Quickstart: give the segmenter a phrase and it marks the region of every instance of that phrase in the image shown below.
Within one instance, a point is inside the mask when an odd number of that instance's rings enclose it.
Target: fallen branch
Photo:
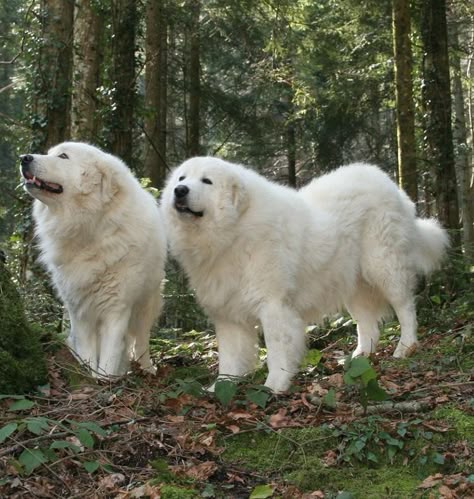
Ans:
[[[431,400],[424,400],[397,402],[385,402],[379,405],[368,406],[364,412],[364,408],[359,408],[354,411],[355,415],[385,414],[386,413],[393,412],[414,413],[427,411],[434,406],[434,402]]]

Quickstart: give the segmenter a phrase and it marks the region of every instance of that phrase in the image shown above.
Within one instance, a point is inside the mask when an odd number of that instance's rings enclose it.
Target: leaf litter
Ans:
[[[223,458],[224,442],[236,435],[257,432],[282,435],[284,429],[314,428],[325,424],[337,429],[353,424],[365,423],[356,389],[344,385],[344,373],[340,363],[340,342],[334,342],[334,349],[324,349],[316,369],[313,365],[310,376],[302,372],[290,393],[276,397],[250,385],[222,392],[221,400],[203,390],[194,396],[192,380],[181,380],[176,388],[176,371],[181,368],[175,356],[170,364],[162,357],[156,377],[137,372],[114,383],[96,384],[84,375],[78,385],[72,389],[68,373],[78,369],[64,351],[49,358],[50,385],[30,397],[0,400],[0,497],[84,497],[151,498],[170,497],[167,486],[183,491],[182,497],[281,497],[285,498],[336,497],[329,484],[323,484],[315,490],[305,490],[271,472],[267,473],[246,467],[245,462],[229,462]],[[450,431],[450,422],[431,418],[434,409],[452,404],[469,417],[473,416],[474,384],[471,373],[452,367],[439,369],[442,353],[428,362],[417,360],[398,363],[390,360],[390,349],[385,349],[371,359],[381,387],[390,395],[387,402],[368,404],[367,413],[375,406],[382,415],[387,437],[380,444],[398,446],[397,430],[404,436],[410,418],[419,417],[418,432],[442,436]],[[414,498],[435,492],[438,498],[474,497],[474,478],[468,466],[472,463],[472,442],[461,440],[444,446],[444,452],[437,457],[438,461],[456,463],[456,472],[433,473],[421,478]],[[322,466],[334,470],[343,465],[340,449],[335,446],[319,455]],[[431,334],[425,342],[433,346],[438,338]],[[429,453],[429,443],[418,452]],[[332,404],[324,404],[329,393]],[[186,367],[193,364],[186,359]]]

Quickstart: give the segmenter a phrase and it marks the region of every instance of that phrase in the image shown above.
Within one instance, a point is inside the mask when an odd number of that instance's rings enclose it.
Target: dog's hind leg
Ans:
[[[377,347],[380,335],[379,323],[387,307],[387,305],[380,292],[362,281],[357,287],[354,295],[350,301],[345,305],[350,314],[357,324],[357,333],[358,339],[357,346],[352,355],[354,357],[362,355],[368,355],[375,352]]]
[[[267,361],[269,373],[265,385],[276,392],[282,392],[287,390],[291,384],[291,380],[297,373],[306,348],[305,341],[305,325],[302,319],[289,307],[283,303],[271,303],[265,305],[262,309],[260,317],[264,333],[265,342],[267,347]]]
[[[135,306],[134,310],[132,314],[129,328],[130,334],[135,338],[130,338],[131,342],[135,341],[133,358],[138,361],[142,369],[153,374],[156,373],[156,368],[154,367],[150,357],[150,347],[149,343],[150,337],[150,330],[159,314],[161,306],[161,297],[159,292],[155,295],[149,296],[146,300]]]
[[[412,354],[416,349],[418,344],[417,335],[417,328],[416,309],[413,295],[409,294],[402,300],[391,300],[391,303],[394,309],[400,324],[401,332],[401,337],[393,355],[398,358],[403,358]]]

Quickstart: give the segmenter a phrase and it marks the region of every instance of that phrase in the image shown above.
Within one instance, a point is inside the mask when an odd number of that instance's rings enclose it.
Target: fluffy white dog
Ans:
[[[70,345],[75,353],[87,364],[97,376],[119,375],[126,373],[131,358],[136,358],[144,369],[154,371],[149,354],[149,337],[150,329],[161,308],[160,283],[163,277],[166,254],[166,243],[164,227],[159,209],[153,197],[141,188],[140,184],[121,160],[88,144],[68,142],[55,146],[45,155],[21,155],[21,172],[26,190],[35,198],[33,213],[42,261],[51,274],[55,286],[69,313],[71,321]]]
[[[436,221],[416,218],[414,204],[378,167],[362,164],[349,165],[316,179],[299,191],[270,182],[252,170],[211,157],[199,157],[188,160],[172,173],[163,194],[163,208],[172,252],[185,269],[200,302],[215,323],[219,353],[219,376],[241,376],[255,368],[257,353],[256,323],[262,326],[268,354],[268,376],[265,385],[277,392],[288,389],[292,377],[297,371],[305,349],[305,325],[345,307],[357,322],[358,342],[354,355],[368,354],[375,350],[379,337],[379,322],[392,306],[401,325],[401,337],[394,355],[402,358],[415,349],[417,344],[414,290],[416,274],[427,273],[438,265],[448,244],[447,235]]]

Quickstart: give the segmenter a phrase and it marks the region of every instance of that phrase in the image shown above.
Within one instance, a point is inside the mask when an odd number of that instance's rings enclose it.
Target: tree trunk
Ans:
[[[41,22],[42,28],[41,43],[38,56],[38,68],[34,85],[37,97],[34,105],[36,113],[33,127],[34,137],[32,150],[42,152],[70,137],[70,99],[72,71],[72,52],[74,4],[73,0],[43,0],[41,6]]]
[[[200,0],[191,0],[190,6],[192,11],[189,33],[190,50],[189,65],[189,156],[196,156],[200,154],[200,69],[200,43],[199,34]]]
[[[136,0],[112,0],[112,25],[113,35],[112,58],[112,73],[111,77],[113,92],[113,101],[114,109],[112,113],[110,126],[111,130],[110,148],[113,153],[125,161],[130,166],[132,162],[133,144],[133,132],[135,101],[135,42],[137,19],[137,11]]]
[[[93,0],[76,0],[74,27],[74,55],[73,59],[74,83],[72,96],[71,137],[75,140],[97,143],[97,138],[99,129],[98,98],[98,89],[100,81],[101,49],[102,34],[104,23],[104,16]]]
[[[410,38],[411,22],[409,0],[393,0],[393,42],[395,62],[395,81],[398,153],[398,170],[400,186],[404,189],[413,201],[417,203],[418,197],[415,134],[414,107],[412,81],[412,55]]]
[[[470,262],[474,262],[474,202],[471,181],[472,177],[471,150],[468,143],[468,134],[466,124],[464,104],[464,95],[461,77],[461,64],[458,47],[459,47],[459,37],[458,32],[457,19],[453,19],[449,32],[451,40],[451,44],[454,48],[451,60],[453,72],[452,76],[454,104],[454,122],[453,135],[456,147],[456,172],[458,181],[460,206],[461,210],[463,230],[463,239],[465,254]]]
[[[146,7],[146,49],[145,84],[145,105],[146,111],[144,124],[145,134],[145,150],[144,155],[145,173],[151,180],[153,186],[158,188],[163,185],[166,174],[166,151],[167,135],[166,131],[167,121],[167,27],[164,0],[148,0]]]
[[[460,247],[459,216],[451,120],[451,104],[450,81],[447,41],[446,7],[445,0],[423,0],[421,30],[423,49],[423,77],[422,98],[424,110],[424,152],[434,178],[434,187],[438,216],[445,227],[451,230],[452,242],[455,247]]]

